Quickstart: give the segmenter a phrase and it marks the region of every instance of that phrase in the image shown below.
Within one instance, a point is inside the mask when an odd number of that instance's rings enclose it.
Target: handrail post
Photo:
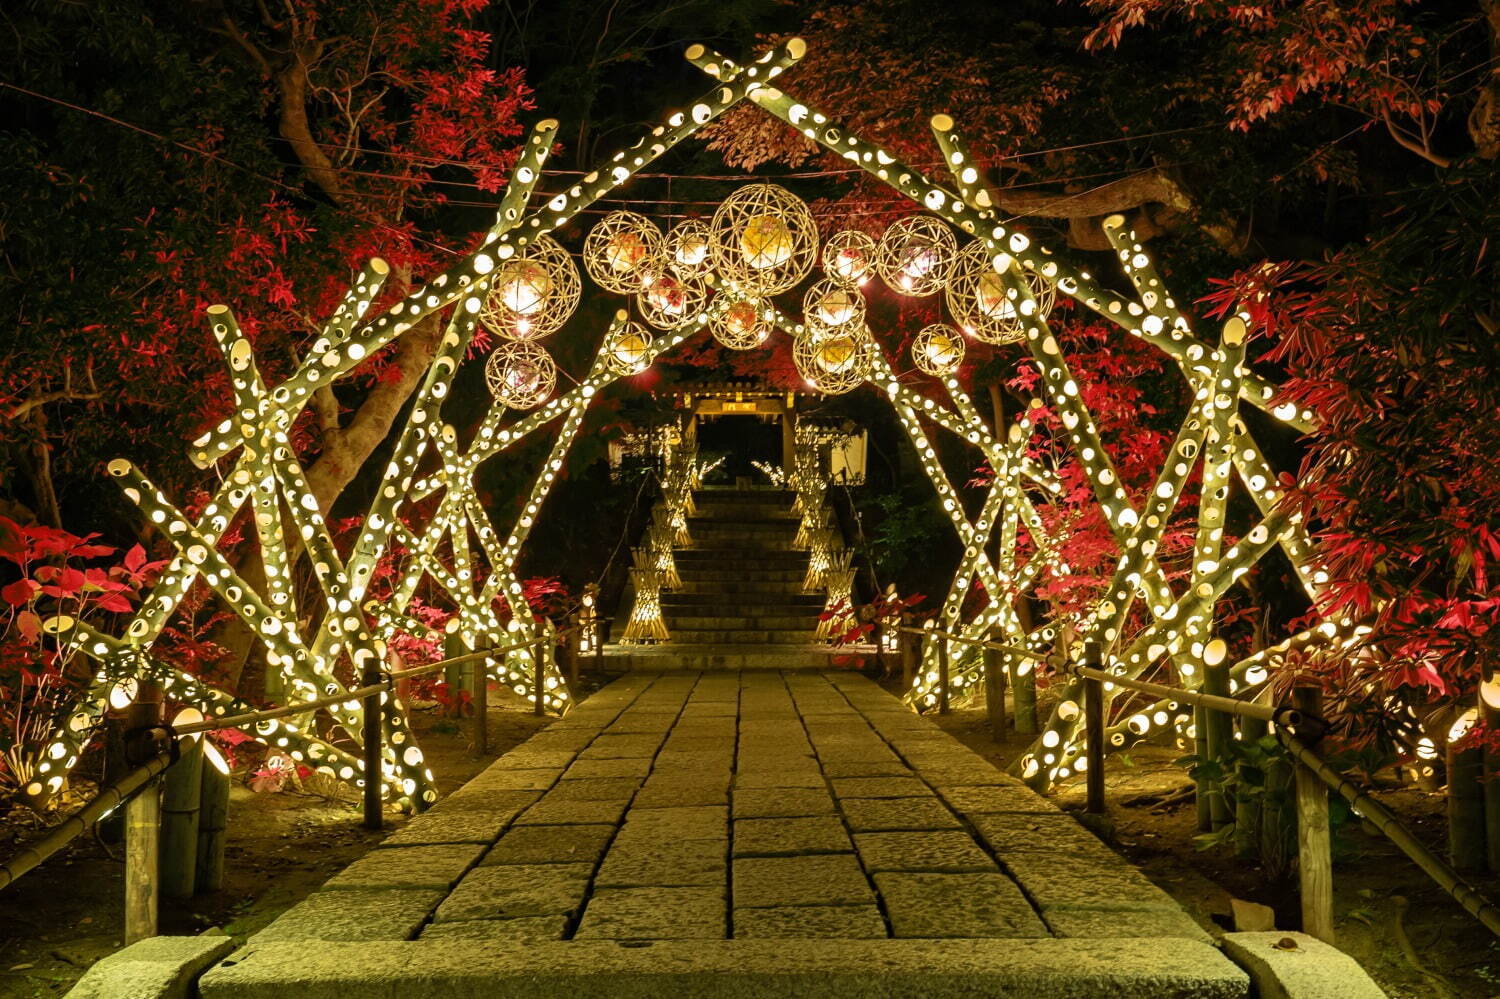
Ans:
[[[487,756],[488,750],[488,688],[489,678],[486,659],[480,658],[472,662],[473,674],[472,706],[473,710],[472,751],[474,756],[479,757]]]
[[[1295,765],[1299,885],[1303,931],[1330,945],[1334,944],[1332,868],[1328,796],[1328,789],[1317,774],[1299,761]],[[1293,705],[1307,721],[1296,735],[1304,742],[1313,746],[1321,735],[1322,693],[1318,687],[1300,686],[1293,691]]]
[[[567,674],[567,680],[570,692],[576,689],[579,676],[579,669],[581,629],[582,626],[576,614],[569,618],[566,642]]]
[[[933,636],[937,644],[938,672],[938,705],[940,714],[950,714],[950,692],[949,688],[950,676],[950,651],[947,637]]]
[[[1006,671],[1002,654],[998,649],[986,647],[983,651],[987,714],[993,737],[996,741],[1003,741],[1008,733],[1005,702],[1006,680]]]
[[[377,689],[363,699],[363,723],[362,727],[364,774],[363,803],[363,824],[366,829],[380,830],[383,826],[382,787],[382,739],[383,719],[382,690]],[[363,668],[361,686],[378,686],[381,682],[380,665],[372,658]]]
[[[1102,814],[1106,811],[1104,772],[1105,748],[1105,719],[1103,682],[1095,676],[1084,676],[1087,769],[1086,773],[1087,811],[1092,814]],[[1102,660],[1100,645],[1096,640],[1088,640],[1084,646],[1084,667],[1094,670],[1101,670]]]
[[[608,622],[613,619],[596,614],[593,625],[594,631],[593,654],[594,663],[593,670],[596,676],[602,676],[603,672],[604,642],[607,637]]]
[[[544,681],[545,673],[544,656],[546,637],[538,637],[532,648],[534,678],[533,685],[534,697],[533,714],[539,717],[544,715]]]
[[[899,631],[899,644],[902,674],[902,691],[909,691],[914,684],[917,668],[917,643],[914,635],[907,631]],[[909,620],[903,615],[903,623]]]
[[[155,778],[126,803],[124,816],[125,836],[125,886],[124,941],[127,945],[156,935],[158,924],[161,798],[161,784]],[[140,732],[160,726],[164,719],[164,690],[159,680],[143,679],[138,680],[137,696],[129,707],[126,718],[127,732]],[[138,736],[137,746],[149,747],[153,756],[164,750],[153,738]],[[147,758],[136,760],[137,765],[147,763]]]

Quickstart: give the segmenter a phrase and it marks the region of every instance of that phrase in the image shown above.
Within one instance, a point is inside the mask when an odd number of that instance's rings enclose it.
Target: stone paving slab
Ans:
[[[1248,999],[1249,977],[1214,948],[1191,940],[1125,939],[806,940],[760,939],[658,941],[644,947],[621,946],[616,940],[577,940],[484,948],[467,939],[429,939],[391,943],[327,943],[314,952],[299,942],[269,942],[212,969],[199,981],[200,999],[344,999],[357,995],[428,999],[657,999],[668,996],[712,996],[718,999],[770,999],[791,996],[838,996],[842,999],[888,999],[902,995],[929,999],[1211,999]]]
[[[575,938],[581,940],[597,938],[647,940],[686,939],[702,938],[720,940],[726,936],[726,908],[722,889],[694,887],[635,887],[622,889],[606,888],[596,891],[588,903]]]
[[[827,906],[791,906],[735,909],[733,915],[733,931],[735,939],[779,938],[790,939],[882,939],[888,937],[888,929],[879,909],[875,904]]]
[[[501,864],[597,863],[617,830],[613,824],[596,824],[592,825],[537,826],[519,826],[506,833],[480,861],[481,866]]]
[[[558,725],[535,736],[350,867],[256,938],[252,959],[270,980],[296,960],[281,956],[284,943],[317,942],[302,958],[327,971],[326,949],[376,940],[436,962],[418,976],[436,992],[381,987],[405,999],[426,995],[759,995],[943,996],[1244,995],[1243,983],[1205,943],[1205,933],[1167,896],[1069,817],[855,673],[783,675],[769,670],[733,675],[629,675],[593,695]],[[508,960],[541,977],[508,979]],[[480,991],[472,968],[483,966],[494,991]],[[443,963],[461,948],[478,964]],[[220,969],[222,981],[255,982]],[[797,988],[803,974],[818,988]]]
[[[807,905],[849,905],[875,902],[874,892],[853,853],[788,857],[739,857],[733,861],[732,897],[735,908]]]
[[[853,846],[844,824],[836,815],[814,817],[741,819],[734,823],[732,852],[734,856],[786,856],[806,854],[852,852]]]
[[[323,891],[355,888],[416,889],[447,890],[462,877],[465,871],[476,862],[485,850],[481,844],[460,843],[454,844],[383,847],[371,851],[325,883]]]
[[[1050,931],[1014,883],[999,873],[954,873],[887,872],[876,874],[874,880],[888,911],[894,935],[898,937],[940,938],[1048,937]]]
[[[414,890],[350,889],[346,890],[315,892],[287,911],[252,937],[252,942],[261,943],[278,940],[333,941],[407,940],[414,937],[446,896],[446,890]]]
[[[592,866],[585,864],[552,865],[503,865],[478,868],[466,877],[438,908],[434,917],[435,922],[516,917],[521,916],[572,915],[583,905]]]
[[[999,872],[996,863],[965,830],[941,830],[937,831],[905,831],[858,833],[854,837],[855,845],[865,869],[871,872],[896,871],[959,873],[972,872]]]

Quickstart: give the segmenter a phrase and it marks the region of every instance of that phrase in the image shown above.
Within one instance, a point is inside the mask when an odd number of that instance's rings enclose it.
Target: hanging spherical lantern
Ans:
[[[760,346],[769,336],[771,326],[763,315],[760,303],[750,299],[737,299],[724,308],[721,314],[715,317],[709,328],[717,341],[726,347],[737,350],[748,350]]]
[[[605,360],[610,369],[622,375],[637,374],[647,369],[654,358],[653,350],[654,340],[653,335],[638,323],[628,322],[608,334],[604,348]]]
[[[711,234],[707,225],[700,221],[690,219],[680,223],[668,232],[666,245],[668,262],[671,269],[680,276],[695,277],[708,273],[711,268],[710,246]]]
[[[865,300],[856,288],[847,286],[826,279],[815,283],[805,293],[803,302],[804,320],[808,326],[821,329],[829,329],[862,322],[865,315]]]
[[[934,324],[922,329],[914,340],[911,349],[912,359],[920,370],[935,377],[941,377],[952,373],[963,361],[966,351],[966,346],[961,332],[945,324]]]
[[[841,394],[859,386],[867,377],[871,359],[868,333],[860,326],[850,326],[828,331],[812,331],[796,340],[793,345],[793,358],[798,371],[811,387],[826,394]]]
[[[584,266],[593,280],[608,290],[624,294],[635,293],[643,289],[643,280],[650,270],[649,263],[663,257],[665,250],[662,234],[648,218],[635,213],[619,210],[609,214],[591,230],[585,240],[583,252]]]
[[[651,325],[664,330],[675,329],[695,320],[702,309],[707,297],[707,289],[701,281],[671,273],[666,267],[655,265],[644,278],[645,288],[636,298],[643,316]]]
[[[489,281],[489,292],[480,313],[481,322],[496,335],[509,340],[535,339],[550,334],[563,325],[576,308],[581,292],[581,282],[577,268],[568,252],[550,236],[542,235],[499,266]]]
[[[943,287],[950,275],[957,252],[956,238],[948,227],[930,216],[918,215],[900,219],[887,228],[878,245],[876,268],[885,283],[900,294],[919,297],[931,294]]]
[[[822,253],[822,266],[829,279],[845,285],[858,285],[863,283],[873,271],[878,249],[873,238],[861,231],[845,230],[835,234],[825,242]]]
[[[539,344],[528,341],[515,341],[501,344],[490,355],[485,366],[486,383],[492,395],[497,401],[516,409],[532,409],[544,402],[552,393],[556,380],[556,367],[550,355]]]
[[[710,253],[714,270],[746,292],[766,295],[779,293],[793,287],[810,269],[817,247],[816,226],[805,203],[778,185],[752,184],[740,189],[721,203],[712,220]]]
[[[1014,269],[1003,275],[995,269],[994,260],[983,241],[973,241],[957,257],[953,276],[945,290],[945,298],[953,321],[980,340],[995,344],[1017,342],[1025,337],[1024,311],[1032,306],[1022,306],[1024,296],[1012,282],[1020,280],[1020,275]],[[1025,278],[1035,304],[1036,313],[1043,318],[1049,313],[1055,299],[1055,288],[1037,273],[1027,273]]]

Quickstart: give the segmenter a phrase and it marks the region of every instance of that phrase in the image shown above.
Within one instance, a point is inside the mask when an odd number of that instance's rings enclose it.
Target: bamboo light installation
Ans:
[[[955,188],[944,187],[775,85],[806,48],[794,38],[744,65],[694,45],[687,57],[714,79],[707,95],[665,119],[544,204],[530,204],[558,125],[543,121],[528,138],[490,230],[473,253],[373,315],[390,268],[377,259],[364,268],[291,375],[271,387],[228,308],[209,309],[209,323],[230,372],[233,411],[189,449],[202,468],[223,462],[222,484],[194,518],[178,510],[136,467],[117,461],[108,469],[177,551],[120,638],[62,616],[46,623],[46,632],[96,662],[94,683],[38,766],[36,790],[57,790],[111,696],[130,702],[130,680],[159,679],[169,697],[212,716],[230,713],[235,699],[162,662],[151,649],[192,586],[205,581],[249,627],[292,701],[344,689],[338,677],[384,659],[390,637],[428,631],[405,611],[421,580],[436,584],[475,641],[546,632],[527,609],[514,565],[593,398],[621,375],[618,346],[633,369],[705,330],[736,350],[759,346],[776,326],[790,332],[800,373],[825,393],[871,383],[885,391],[965,549],[940,617],[944,630],[1072,656],[1090,639],[1101,642],[1107,668],[1134,676],[1168,662],[1185,677],[1206,675],[1215,604],[1228,586],[1274,547],[1284,552],[1314,602],[1324,585],[1304,525],[1275,511],[1283,492],[1237,408],[1243,401],[1295,430],[1312,428],[1315,414],[1280,399],[1275,385],[1239,361],[1232,323],[1217,345],[1195,335],[1142,246],[1121,217],[1103,225],[1134,294],[1121,295],[995,216],[994,205],[951,117],[933,118],[933,133]],[[584,240],[583,268],[602,288],[633,298],[660,335],[629,345],[622,312],[584,379],[557,395],[555,365],[536,341],[571,315],[578,272],[556,256],[549,234],[744,98],[896,189],[926,212],[894,223],[878,242],[855,231],[837,233],[821,247],[805,204],[775,185],[748,184],[723,201],[709,226],[684,223],[665,236],[643,216],[612,212]],[[1054,564],[1057,545],[1041,524],[1030,494],[1059,488],[1054,478],[1025,459],[1029,418],[992,432],[952,374],[963,338],[927,336],[916,362],[947,394],[941,403],[899,378],[862,322],[845,316],[863,307],[856,287],[876,272],[900,295],[931,295],[942,289],[952,323],[977,339],[1022,344],[1039,371],[1038,403],[1057,414],[1122,555],[1104,598],[1082,619],[1023,630],[1010,604]],[[290,444],[290,428],[314,396],[424,319],[441,320],[441,337],[348,555],[339,554]],[[1156,490],[1138,507],[1125,492],[1046,317],[1059,293],[1176,361],[1195,400]],[[359,739],[357,710],[329,710],[329,727],[303,715],[279,719],[248,734],[328,775],[361,784],[364,762],[342,739]],[[473,490],[473,477],[485,462],[560,419],[561,427],[516,523],[497,531]],[[1214,482],[1187,592],[1173,590],[1155,553],[1155,533],[1197,463]],[[497,400],[465,446],[442,416],[442,405],[481,322],[504,339],[485,366]],[[381,786],[397,801],[423,807],[436,795],[398,698],[387,702]],[[933,424],[979,450],[996,474],[977,516],[968,516],[936,458],[924,425]],[[1020,770],[1037,785],[1074,773],[1080,699],[1070,686]],[[1263,677],[1296,648],[1346,648],[1360,633],[1346,621],[1328,619],[1257,655],[1219,664],[1229,688]],[[217,549],[233,520],[247,507],[266,570],[265,586],[249,586]],[[631,640],[663,641],[654,553],[638,575]],[[1221,498],[1238,482],[1263,517],[1232,544],[1212,522]],[[1180,705],[1164,702],[1133,713],[1108,730],[1120,746],[1184,720]],[[820,260],[825,282],[800,323],[782,318],[770,298],[796,286]],[[804,464],[803,449],[788,476],[804,519],[824,505],[817,467]],[[410,553],[390,600],[368,600],[376,565],[398,543]],[[909,699],[922,707],[936,704],[935,643],[929,641]],[[977,689],[977,667],[957,662],[941,695],[951,701]],[[487,665],[496,678],[526,692],[531,664],[514,658]],[[308,606],[299,607],[289,576],[305,556],[317,587]],[[546,662],[545,706],[562,711],[569,701]],[[831,564],[834,542],[809,526],[813,558]],[[1148,620],[1134,635],[1123,630],[1137,600]],[[977,584],[985,598],[966,620],[962,600]],[[416,502],[438,504],[423,523],[407,523]],[[1036,553],[1022,566],[1014,554],[1023,532]]]
[[[662,643],[669,641],[670,635],[662,617],[660,603],[660,582],[655,567],[639,565],[642,558],[649,563],[653,560],[651,553],[637,549],[637,566],[630,570],[634,591],[634,601],[626,628],[621,637],[622,641],[629,644],[641,644]]]

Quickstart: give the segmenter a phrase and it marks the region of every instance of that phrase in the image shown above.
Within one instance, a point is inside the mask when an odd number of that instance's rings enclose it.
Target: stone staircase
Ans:
[[[800,518],[791,511],[795,493],[768,487],[709,487],[695,492],[696,513],[688,520],[693,546],[676,550],[674,556],[683,587],[661,593],[661,609],[672,640],[660,646],[606,646],[612,666],[634,669],[716,669],[826,667],[826,649],[814,636],[824,600],[822,594],[807,594],[801,589],[808,565],[808,552],[791,547]],[[617,617],[617,637],[629,608],[628,598]]]

